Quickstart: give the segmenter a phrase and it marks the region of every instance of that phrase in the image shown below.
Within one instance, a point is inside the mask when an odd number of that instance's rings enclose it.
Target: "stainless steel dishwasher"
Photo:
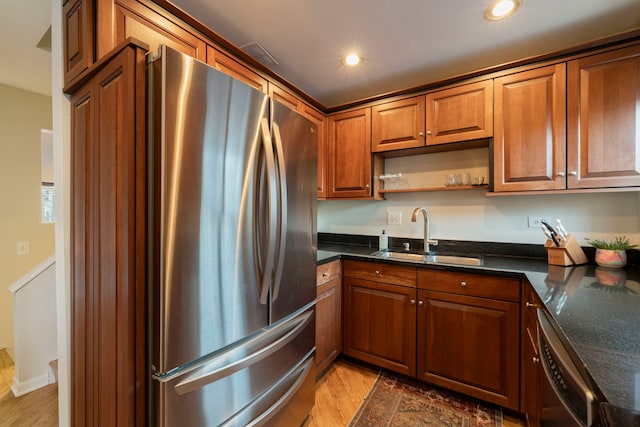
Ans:
[[[572,360],[563,343],[561,338],[555,330],[547,313],[543,309],[538,309],[538,347],[541,361],[540,390],[539,400],[541,405],[540,418],[540,425],[547,427],[570,427],[574,426],[587,427],[601,426],[599,408],[599,404],[595,390],[589,385],[591,382],[582,368]]]

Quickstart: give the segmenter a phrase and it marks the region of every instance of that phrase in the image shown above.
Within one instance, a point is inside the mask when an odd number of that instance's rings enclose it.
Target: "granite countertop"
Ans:
[[[640,317],[640,267],[633,266],[618,270],[606,269],[593,264],[565,267],[549,265],[545,258],[533,258],[502,256],[483,256],[484,264],[478,267],[430,265],[408,261],[398,261],[382,260],[371,255],[377,248],[364,245],[319,243],[317,255],[319,264],[336,259],[346,258],[375,260],[379,262],[408,263],[423,268],[441,268],[512,275],[526,278],[542,300],[572,348],[574,354],[582,363],[609,404],[630,411],[640,411]]]

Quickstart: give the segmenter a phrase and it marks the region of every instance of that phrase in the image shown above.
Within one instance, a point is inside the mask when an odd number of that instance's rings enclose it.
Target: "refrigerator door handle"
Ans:
[[[279,292],[285,255],[285,251],[287,231],[287,214],[288,210],[287,201],[287,183],[286,170],[282,140],[279,127],[277,123],[273,121],[272,126],[273,139],[275,147],[279,184],[279,213],[278,218],[279,224],[278,231],[279,229],[277,252],[275,271],[274,285],[272,297],[272,302],[277,299]]]
[[[262,118],[260,126],[261,130],[264,157],[266,165],[267,177],[267,198],[268,223],[266,229],[267,250],[262,260],[262,277],[258,280],[261,284],[259,295],[259,300],[262,305],[267,304],[274,267],[274,259],[276,248],[276,238],[275,233],[277,229],[277,181],[273,145],[269,129],[269,124],[267,118]],[[257,237],[258,233],[257,226],[255,230]]]
[[[297,376],[295,380],[283,394],[272,406],[249,422],[243,420],[243,415],[251,412],[253,408],[261,404],[263,399],[269,396],[269,389],[261,396],[230,419],[221,424],[221,426],[229,427],[236,426],[240,427],[244,426],[249,427],[267,426],[271,420],[295,395],[302,386],[308,376],[311,372],[313,367],[314,357],[309,356],[304,362],[287,375],[287,377]],[[289,379],[284,377],[283,381]],[[276,388],[275,385],[272,389]]]
[[[313,310],[309,310],[297,318],[285,323],[284,328],[276,328],[260,337],[259,344],[265,341],[270,343],[267,346],[255,351],[250,351],[250,354],[246,356],[204,373],[199,370],[178,383],[174,386],[175,391],[179,396],[196,390],[254,364],[262,360],[280,350],[293,340],[306,327],[313,315]],[[275,340],[275,334],[284,334]],[[163,382],[170,378],[163,378]],[[217,364],[214,358],[213,365]]]

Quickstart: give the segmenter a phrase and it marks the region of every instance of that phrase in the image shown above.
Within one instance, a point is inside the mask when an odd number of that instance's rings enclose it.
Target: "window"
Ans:
[[[41,129],[41,222],[46,223],[55,222],[55,189],[53,175],[53,144],[52,131]]]

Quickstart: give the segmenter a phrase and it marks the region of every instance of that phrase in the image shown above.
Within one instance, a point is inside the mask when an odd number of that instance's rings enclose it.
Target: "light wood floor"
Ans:
[[[315,405],[303,427],[336,427],[347,426],[370,391],[378,375],[378,370],[374,369],[343,359],[338,359],[319,380],[316,387],[316,398]],[[52,384],[15,399],[10,389],[14,374],[14,364],[4,350],[0,350],[0,427],[46,426],[51,427],[58,426],[57,395],[57,384]],[[504,427],[526,427],[524,422],[505,414],[504,421]]]
[[[317,383],[315,405],[309,417],[303,427],[336,427],[347,426],[370,391],[378,375],[378,370],[374,370],[344,359],[338,359],[326,372]],[[526,423],[521,420],[505,414],[504,419],[504,427],[525,427]]]
[[[13,362],[6,352],[6,350],[0,350],[0,427],[13,427],[40,426],[53,427],[58,426],[57,383],[52,384],[16,398],[10,390],[13,380],[15,368]]]

